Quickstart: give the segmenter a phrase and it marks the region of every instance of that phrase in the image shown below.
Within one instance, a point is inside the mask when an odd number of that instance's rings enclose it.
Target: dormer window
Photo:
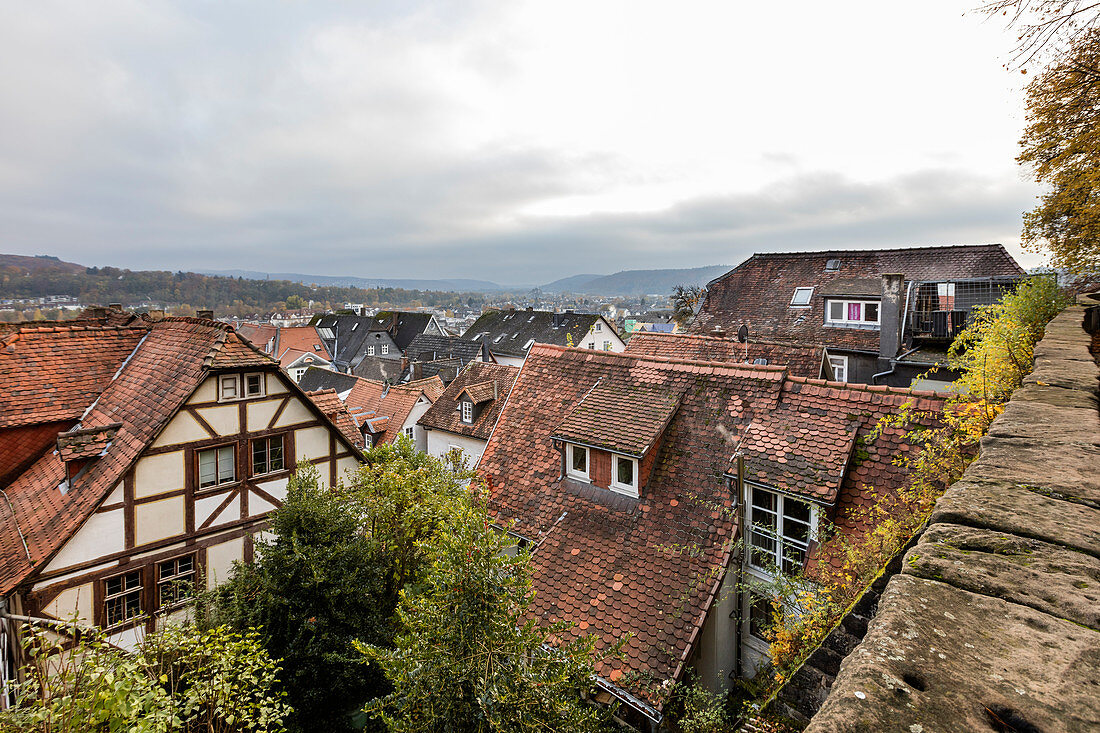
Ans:
[[[375,346],[370,344],[367,348],[367,355],[370,356],[374,356],[375,354]]]
[[[594,330],[598,332],[603,330],[602,329],[602,325],[600,322],[596,322],[594,326]]]
[[[523,348],[525,349],[523,350],[529,350],[533,344],[535,340],[536,339],[529,339],[525,344]]]
[[[812,287],[799,287],[795,289],[791,302],[791,306],[804,307],[809,305],[811,300],[814,288]]]
[[[385,355],[389,353],[389,345],[387,344],[382,344],[381,347],[381,354]]]
[[[841,263],[839,259],[829,259],[826,263],[825,271],[839,271]]]
[[[638,460],[629,457],[614,455],[614,470],[610,487],[612,491],[636,497],[639,495],[638,488]]]
[[[588,449],[582,446],[567,444],[567,476],[585,481],[590,481],[588,454]]]
[[[219,379],[219,401],[237,400],[239,396],[239,379],[238,375],[222,375]]]
[[[463,423],[470,424],[474,421],[474,406],[472,402],[463,400],[460,404],[461,406],[461,418]]]
[[[264,396],[264,379],[262,374],[247,374],[244,379],[245,385],[245,395],[248,397]]]

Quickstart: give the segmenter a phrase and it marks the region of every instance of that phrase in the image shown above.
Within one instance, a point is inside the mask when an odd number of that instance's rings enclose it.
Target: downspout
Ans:
[[[871,380],[872,385],[877,385],[877,379],[892,374],[896,371],[897,362],[903,359],[907,356],[919,350],[919,347],[916,347],[900,354],[895,359],[891,360],[891,369],[872,375]]]
[[[739,451],[735,454],[737,470],[736,482],[737,490],[737,517],[738,539],[742,544],[738,581],[740,585],[744,578],[746,561],[744,520],[746,499],[744,491],[744,473],[745,465],[744,454]],[[740,678],[742,674],[742,618],[743,598],[738,598],[734,609],[736,622],[736,648],[734,674],[736,678]]]

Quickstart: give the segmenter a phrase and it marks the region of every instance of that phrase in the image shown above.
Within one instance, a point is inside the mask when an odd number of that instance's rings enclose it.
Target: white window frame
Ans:
[[[415,440],[414,433],[414,429],[413,425],[408,427],[404,428],[404,435],[411,440]]]
[[[750,484],[746,484],[747,499],[745,506],[748,534],[746,545],[749,566],[755,572],[772,578],[777,570],[792,576],[804,567],[810,544],[817,539],[817,531],[819,508],[816,504]],[[808,529],[806,542],[787,534],[788,522],[795,526],[804,523],[787,513],[787,505],[792,502],[808,507]],[[804,557],[798,567],[786,567],[784,561],[784,550],[789,547],[801,552]],[[754,500],[757,491],[774,497],[775,512],[755,506]],[[764,566],[757,564],[757,552],[770,555],[768,564]],[[770,540],[773,547],[769,550],[764,542],[757,546],[755,541],[758,537],[762,540]],[[767,526],[772,515],[776,521],[774,531]]]
[[[833,372],[833,381],[844,382],[848,382],[848,367],[849,361],[848,356],[829,355],[828,359]]]
[[[598,321],[597,321],[594,326],[594,330],[598,332],[602,331],[602,323]]]
[[[242,384],[244,393],[243,397],[248,398],[265,396],[266,392],[266,381],[263,373],[248,373],[243,376]],[[254,392],[249,392],[249,380],[255,377],[258,381],[258,391]]]
[[[881,304],[879,300],[857,299],[827,299],[825,306],[825,323],[842,325],[880,326]],[[859,304],[861,308],[861,315],[865,313],[868,305],[873,305],[876,309],[876,319],[872,321],[864,319],[858,320],[849,320],[847,316],[851,304]],[[840,304],[844,315],[843,319],[833,319],[831,313],[833,304]]]
[[[793,307],[810,307],[814,289],[814,287],[796,287],[792,296],[790,304]],[[805,293],[804,302],[801,302],[799,297],[801,293]]]
[[[389,353],[389,345],[387,344],[382,344],[380,350],[381,355],[385,355]]]
[[[374,356],[375,354],[375,346],[373,345],[368,345],[367,348],[367,355],[370,356]]]
[[[461,421],[466,424],[472,424],[473,420],[474,406],[472,402],[468,400],[461,400],[460,405]]]
[[[218,402],[223,402],[236,401],[240,399],[241,391],[241,382],[239,374],[223,374],[218,376],[217,386],[218,398]],[[227,394],[227,387],[232,387],[232,394]]]
[[[299,383],[307,369],[307,367],[297,367],[292,370],[291,375],[295,382],[295,383]]]
[[[237,483],[237,445],[233,443],[220,445],[196,451],[195,455],[196,465],[196,491],[214,490],[220,487]],[[214,458],[214,483],[202,485],[202,455],[213,452]],[[232,470],[232,474],[229,478],[221,479],[222,473],[220,464],[222,451],[227,449],[230,451],[229,464]]]
[[[612,454],[612,459],[610,489],[615,492],[635,497],[639,496],[638,486],[639,484],[639,463],[637,459],[627,456],[616,454]],[[619,461],[629,462],[632,467],[632,474],[633,478],[632,483],[626,484],[618,481]]]
[[[591,452],[587,447],[571,444],[566,444],[566,475],[572,478],[588,482],[591,482]],[[584,472],[574,469],[574,451],[583,451],[585,455],[585,468]]]
[[[610,351],[611,349],[611,344],[610,340],[604,340],[602,346],[602,350],[606,351]]]

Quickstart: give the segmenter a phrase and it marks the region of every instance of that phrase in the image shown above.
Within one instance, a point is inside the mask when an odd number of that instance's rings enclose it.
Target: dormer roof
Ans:
[[[551,434],[553,439],[582,444],[634,457],[639,459],[655,444],[676,411],[680,400],[680,393],[621,381],[612,377],[601,377],[597,384],[587,393]]]
[[[825,347],[819,344],[807,344],[773,341],[753,338],[742,344],[735,338],[683,333],[664,334],[660,333],[640,332],[633,335],[627,344],[626,353],[648,356],[691,360],[751,363],[764,358],[766,365],[787,367],[789,375],[813,378],[820,378],[825,358]]]
[[[496,387],[494,382],[489,381],[468,385],[462,389],[457,398],[459,401],[466,400],[478,405],[491,401],[496,397]]]
[[[488,439],[520,369],[516,367],[502,364],[475,361],[469,363],[417,423],[430,429],[442,430],[482,440]],[[473,392],[471,399],[489,396],[488,400],[474,402],[481,407],[476,411],[473,423],[465,423],[461,421],[458,403],[469,387]],[[495,384],[495,394],[489,391]]]
[[[61,433],[57,436],[57,448],[60,459],[64,462],[81,459],[93,458],[101,455],[108,447],[118,431],[122,427],[122,423],[116,422],[101,426],[72,430]]]

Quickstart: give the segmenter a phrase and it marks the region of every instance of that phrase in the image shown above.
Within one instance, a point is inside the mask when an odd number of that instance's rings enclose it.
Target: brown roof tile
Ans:
[[[419,424],[432,429],[442,430],[483,440],[487,440],[507,399],[508,394],[520,370],[516,367],[501,364],[481,362],[470,362],[420,419]],[[473,423],[467,424],[462,422],[458,404],[459,397],[468,389],[479,385],[495,385],[495,395],[487,408],[483,408],[476,416]],[[488,393],[488,387],[479,387],[478,392]]]
[[[822,368],[825,358],[825,346],[753,339],[741,344],[737,339],[696,334],[673,334],[642,332],[632,336],[627,345],[626,352],[637,355],[690,360],[752,363],[758,359],[765,359],[767,364],[785,366],[791,375],[815,378],[822,376]]]
[[[346,439],[356,447],[363,447],[363,437],[359,429],[358,423],[341,400],[334,389],[324,389],[306,393],[314,403],[339,429]]]

